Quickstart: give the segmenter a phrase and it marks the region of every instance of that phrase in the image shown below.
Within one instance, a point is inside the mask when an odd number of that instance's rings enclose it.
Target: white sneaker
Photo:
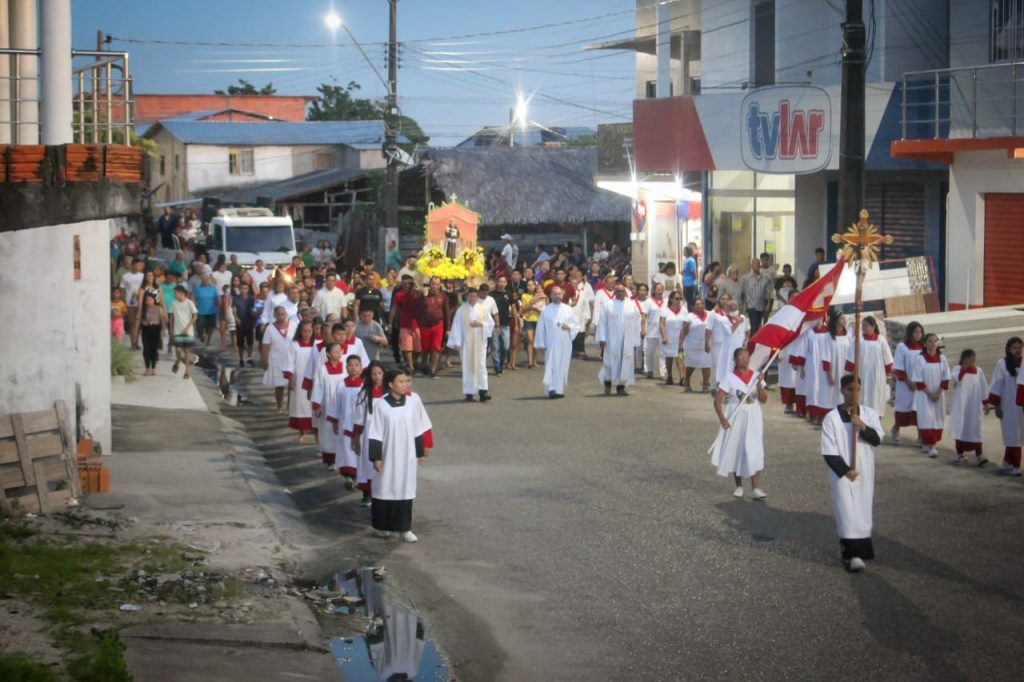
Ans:
[[[860,572],[865,569],[866,565],[862,559],[858,557],[852,558],[849,563],[849,571],[855,573]]]
[[[407,531],[401,535],[402,541],[409,543],[414,543],[418,541],[418,537],[411,531]]]
[[[760,500],[765,498],[768,496],[761,489],[755,488],[752,492],[751,496],[753,500]]]
[[[1012,467],[1007,470],[1007,475],[1011,476],[1020,477],[1022,474],[1021,468],[1017,467]]]
[[[391,537],[391,533],[387,531],[375,530],[376,537],[383,539],[387,539]]]
[[[1008,471],[1012,469],[1013,467],[1010,463],[1004,460],[1001,464],[1001,469],[1004,471]]]
[[[744,494],[744,491],[742,486],[738,486],[735,490],[733,494],[735,498],[743,498]]]
[[[939,453],[936,447],[931,447],[927,452],[928,457],[931,458],[935,458],[937,457]]]

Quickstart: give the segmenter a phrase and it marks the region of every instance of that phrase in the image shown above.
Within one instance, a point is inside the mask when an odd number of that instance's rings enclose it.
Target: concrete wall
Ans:
[[[108,219],[0,233],[0,287],[5,293],[7,318],[16,321],[0,328],[0,380],[4,384],[0,396],[0,414],[49,409],[57,399],[65,401],[74,421],[76,410],[76,395],[81,397],[82,420],[74,426],[78,433],[93,437],[107,453],[111,446],[110,397],[109,262],[109,236],[111,228]],[[80,239],[81,259],[81,280],[74,280],[73,245],[76,234]],[[54,266],[47,269],[45,286],[41,286],[39,267],[41,254],[46,254]]]
[[[989,57],[990,9],[991,0],[949,0],[949,66],[953,68],[982,65],[988,63]]]
[[[984,229],[984,193],[1024,193],[1024,164],[1007,158],[1005,151],[959,152],[950,170],[950,189],[948,199],[947,224],[946,301],[948,307],[957,307],[966,304],[973,306],[983,305]]]
[[[899,81],[906,72],[949,67],[950,51],[949,47],[951,26],[948,18],[950,0],[890,0],[876,7],[876,21],[878,25],[875,54],[870,63],[868,80]],[[978,15],[984,19],[987,10],[978,3],[973,3],[978,5]],[[978,34],[971,39],[978,40]]]
[[[188,192],[193,195],[199,195],[206,189],[249,185],[291,178],[293,174],[292,146],[254,146],[254,173],[250,175],[233,175],[229,173],[229,146],[191,144],[188,149],[188,159],[187,176]]]
[[[826,248],[826,254],[832,251],[826,243],[833,230],[828,227],[827,194],[827,180],[825,172],[807,175],[795,175],[795,258],[796,262],[792,264],[798,284],[802,286],[807,268],[814,260],[814,252],[817,247]]]

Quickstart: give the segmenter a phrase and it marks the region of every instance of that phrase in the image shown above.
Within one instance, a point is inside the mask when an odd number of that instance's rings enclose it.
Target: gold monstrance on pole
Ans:
[[[880,245],[891,245],[895,239],[890,235],[882,235],[875,226],[868,223],[869,213],[863,208],[859,214],[859,223],[853,224],[842,234],[832,234],[832,240],[836,245],[842,244],[841,257],[846,263],[855,269],[856,278],[855,299],[854,354],[854,403],[851,416],[859,412],[860,387],[859,374],[863,282],[870,264],[879,260]],[[851,437],[850,450],[851,456],[850,469],[856,469],[856,453],[857,429],[851,426]]]

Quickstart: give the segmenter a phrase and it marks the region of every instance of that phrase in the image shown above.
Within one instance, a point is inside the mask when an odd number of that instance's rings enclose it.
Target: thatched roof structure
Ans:
[[[556,223],[566,225],[600,222],[625,222],[630,219],[631,205],[629,198],[596,188],[594,178],[597,172],[597,148],[534,148],[516,147],[512,148],[467,148],[426,151],[419,165],[429,176],[435,189],[450,200],[453,195],[482,216],[482,225],[531,225]]]

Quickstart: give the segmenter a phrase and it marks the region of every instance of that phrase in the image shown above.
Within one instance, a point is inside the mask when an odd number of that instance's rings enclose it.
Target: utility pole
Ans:
[[[389,0],[390,15],[388,53],[388,85],[387,108],[385,123],[386,132],[385,147],[387,182],[385,193],[385,227],[399,228],[397,161],[397,139],[398,117],[397,94],[397,0]],[[383,239],[380,239],[380,248],[384,247]]]
[[[846,227],[857,222],[859,211],[864,207],[865,193],[865,29],[863,21],[862,0],[846,0],[846,16],[843,25],[842,80],[837,225],[831,226],[834,232],[843,233]]]

